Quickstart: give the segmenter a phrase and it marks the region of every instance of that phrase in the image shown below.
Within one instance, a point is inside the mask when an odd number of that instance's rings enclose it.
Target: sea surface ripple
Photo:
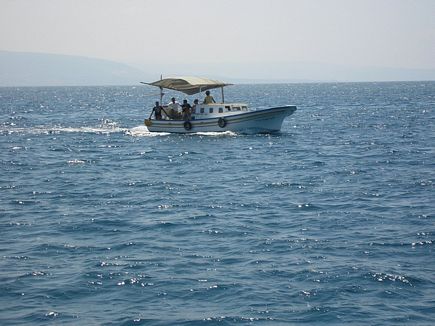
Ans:
[[[0,88],[0,325],[258,325],[262,324],[281,325],[435,325],[435,319],[435,188],[435,82],[402,82],[398,83],[357,83],[240,85],[229,87],[226,94],[227,100],[248,102],[252,108],[295,103],[299,109],[284,121],[281,133],[270,135],[246,135],[231,133],[210,133],[187,135],[151,134],[141,125],[155,99],[154,90],[146,86],[118,87]]]

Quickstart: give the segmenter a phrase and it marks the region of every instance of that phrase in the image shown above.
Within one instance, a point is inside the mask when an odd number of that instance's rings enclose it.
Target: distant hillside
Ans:
[[[195,75],[218,79],[235,83],[272,83],[295,82],[330,82],[367,81],[402,81],[435,80],[435,69],[415,69],[372,67],[354,67],[331,64],[302,62],[289,62],[243,63],[239,62],[215,63],[135,63],[134,67],[122,63],[100,59],[65,55],[0,51],[0,86],[82,86],[105,85],[136,85],[141,81],[149,81],[156,80],[162,73],[164,77],[178,75]]]
[[[0,86],[67,86],[102,85],[134,85],[139,83],[140,81],[149,79],[147,75],[142,71],[124,64],[111,61],[98,59],[75,56],[50,54],[0,51]]]

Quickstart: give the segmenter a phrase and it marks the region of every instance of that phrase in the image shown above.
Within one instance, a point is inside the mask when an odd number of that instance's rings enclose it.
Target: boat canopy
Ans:
[[[174,77],[166,78],[150,83],[141,82],[144,84],[150,85],[162,88],[170,89],[182,92],[188,95],[192,95],[204,91],[211,89],[227,86],[232,84],[222,82],[222,81],[215,80],[198,77],[186,76],[181,76],[179,77]]]

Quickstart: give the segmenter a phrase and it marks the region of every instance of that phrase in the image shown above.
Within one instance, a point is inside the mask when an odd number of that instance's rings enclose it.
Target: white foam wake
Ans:
[[[218,136],[236,136],[237,134],[237,133],[230,131],[224,131],[222,132],[201,132],[193,133],[193,135],[209,136],[213,137]]]
[[[0,132],[3,133],[14,134],[12,133],[29,134],[49,134],[72,133],[84,133],[105,134],[126,132],[129,129],[118,127],[117,123],[109,119],[101,119],[101,125],[97,126],[87,127],[89,126],[72,127],[64,126],[49,126],[39,125],[31,127],[17,127],[13,124],[4,126],[0,126]]]
[[[13,134],[33,134],[37,135],[48,134],[75,133],[111,134],[112,133],[123,133],[130,136],[137,137],[149,137],[166,136],[172,134],[167,132],[150,132],[146,126],[139,126],[131,128],[123,128],[115,126],[105,125],[98,127],[88,127],[84,126],[80,127],[44,126],[38,126],[26,128],[10,126],[0,126],[0,133]],[[186,135],[194,135],[211,137],[234,136],[238,134],[230,131],[225,131],[223,132],[200,132],[185,134]]]
[[[0,133],[15,134],[13,133],[26,134],[49,134],[72,133],[87,133],[104,134],[125,132],[128,131],[128,128],[112,127],[114,128],[100,127],[59,127],[57,126],[53,127],[41,126],[32,127],[26,128],[18,127],[20,128],[12,127],[0,128]]]
[[[136,126],[125,132],[128,135],[136,137],[147,137],[164,136],[171,135],[171,133],[165,132],[150,132],[147,128],[146,126]],[[212,137],[225,136],[233,136],[237,135],[236,133],[229,131],[225,131],[223,132],[200,132],[184,134],[177,134],[180,135],[191,135],[208,136]]]
[[[163,136],[168,135],[171,133],[161,132],[150,132],[146,126],[138,126],[127,130],[124,134],[129,135],[135,137],[148,137]]]

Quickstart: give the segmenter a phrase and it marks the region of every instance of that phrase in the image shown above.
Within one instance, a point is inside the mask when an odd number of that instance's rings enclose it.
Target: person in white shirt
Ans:
[[[168,105],[168,114],[171,119],[177,119],[180,115],[180,111],[181,107],[179,103],[176,101],[174,97],[173,97]]]

